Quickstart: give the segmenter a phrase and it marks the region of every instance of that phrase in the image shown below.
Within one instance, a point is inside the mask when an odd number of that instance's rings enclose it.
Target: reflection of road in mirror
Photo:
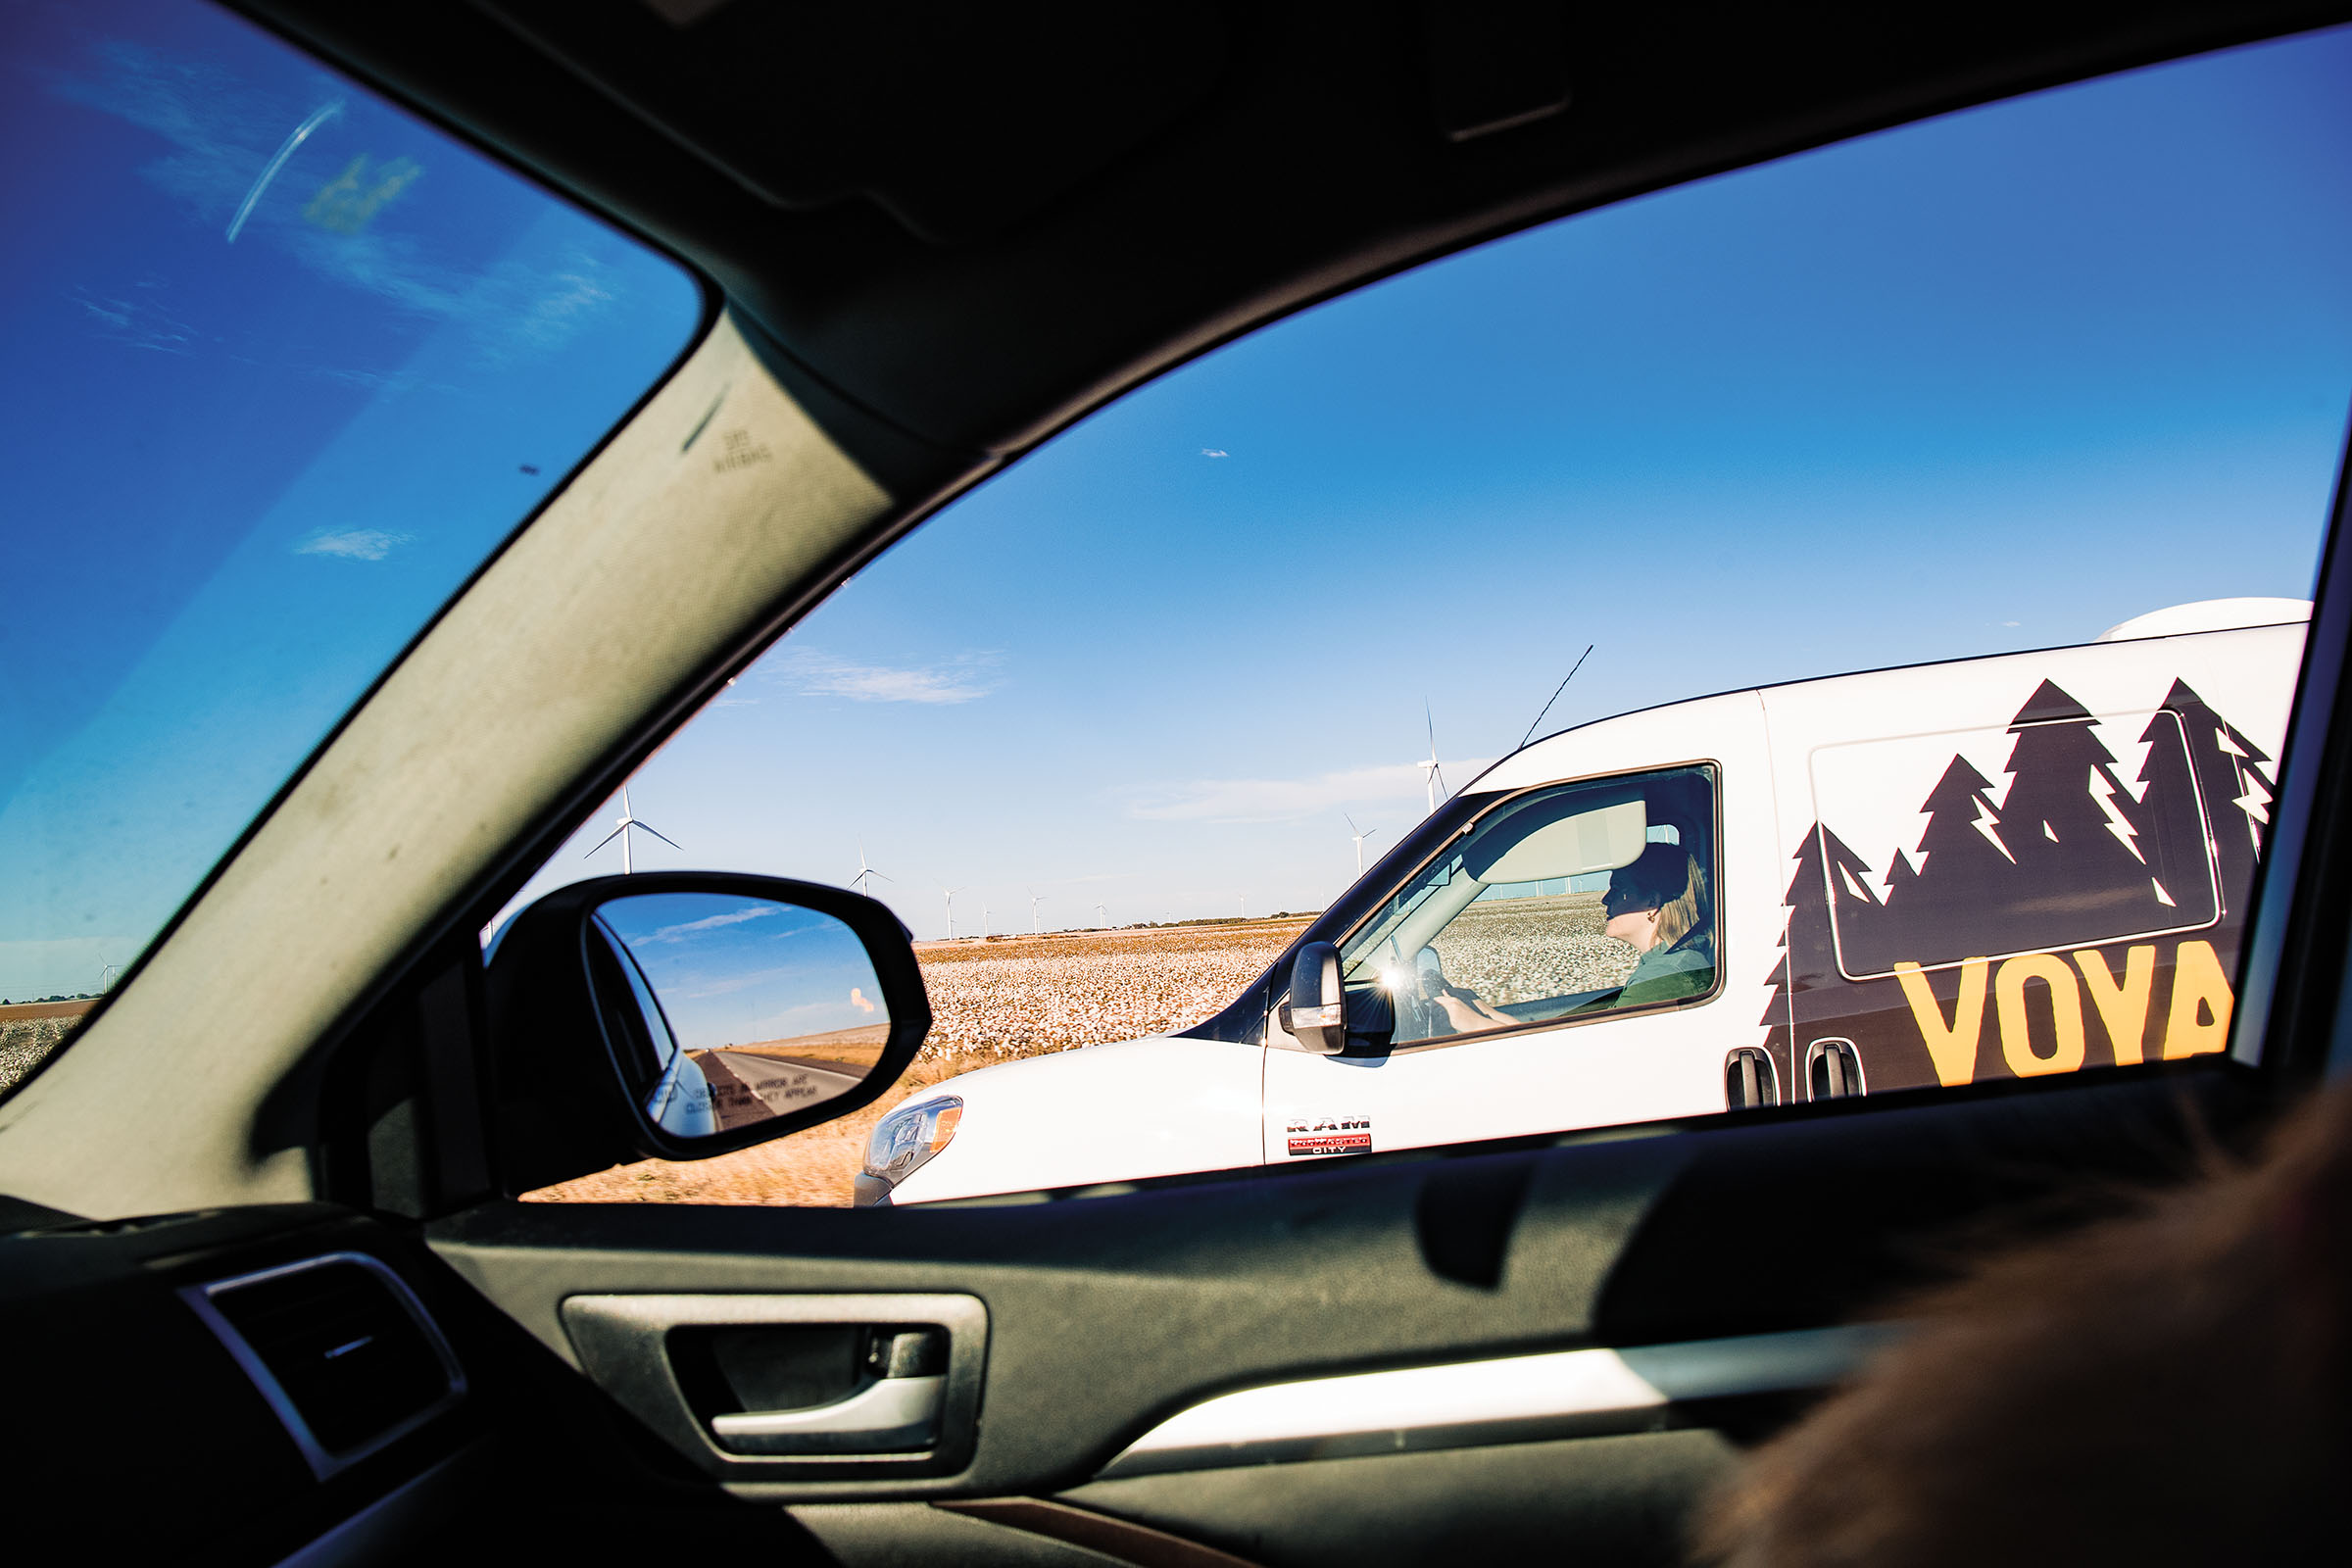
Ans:
[[[710,1085],[719,1132],[802,1109],[837,1097],[861,1083],[874,1066],[888,1040],[888,1025],[874,1025],[825,1033],[688,1053]]]
[[[707,1087],[699,1127],[657,1118],[682,1138],[706,1137],[825,1104],[866,1081],[887,1044],[890,1024],[870,958],[857,934],[834,916],[769,900],[710,892],[626,894],[600,905],[596,920],[624,949],[652,1033],[675,1047],[656,1046],[666,1069],[669,1048],[683,1052],[682,1073]]]

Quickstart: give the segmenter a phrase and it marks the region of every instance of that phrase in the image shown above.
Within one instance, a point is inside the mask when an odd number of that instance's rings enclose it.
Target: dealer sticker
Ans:
[[[1369,1116],[1293,1116],[1286,1121],[1287,1152],[1290,1156],[1312,1156],[1369,1152],[1373,1148]]]

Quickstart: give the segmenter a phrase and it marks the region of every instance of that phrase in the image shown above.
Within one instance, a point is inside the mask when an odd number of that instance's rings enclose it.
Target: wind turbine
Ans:
[[[1419,764],[1424,769],[1428,811],[1433,812],[1445,788],[1442,771],[1434,737],[1434,718],[1425,700],[1425,722],[1428,728],[1430,757]]]
[[[964,888],[949,888],[942,886],[942,892],[945,897],[947,925],[947,938],[952,941],[954,936],[953,919],[953,898],[956,892],[964,891]]]
[[[647,832],[673,848],[682,848],[646,823],[634,817],[628,797],[627,787],[624,783],[620,792],[622,814],[613,830],[583,856],[591,856],[617,837],[620,841],[623,853],[623,874],[633,874],[633,860],[628,830],[634,828]]]
[[[989,906],[984,900],[983,908],[983,939],[986,940],[990,935],[991,911]]]
[[[1042,900],[1042,896],[1036,895],[1033,890],[1025,889],[1031,905],[1033,927],[1033,934],[1042,934],[1042,927],[1039,920],[1038,906]]]
[[[1099,925],[1107,926],[1107,910],[1104,905],[1099,903],[1094,906],[1099,918]]]
[[[1363,870],[1363,846],[1369,838],[1378,834],[1381,830],[1377,827],[1367,830],[1361,828],[1353,822],[1352,816],[1344,812],[1352,832],[1355,852],[1357,873],[1360,877]]]
[[[1247,920],[1247,892],[1239,894],[1240,904],[1240,915],[1243,920]]]
[[[858,840],[859,869],[852,884],[853,888],[862,894],[870,896],[870,879],[876,877],[886,880],[895,880],[874,868],[867,862],[862,847],[862,841],[860,836]]]

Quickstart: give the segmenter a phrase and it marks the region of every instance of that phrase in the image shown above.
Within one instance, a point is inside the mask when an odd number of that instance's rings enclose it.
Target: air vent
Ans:
[[[377,1259],[357,1253],[335,1253],[181,1292],[221,1339],[272,1405],[320,1479],[379,1449],[456,1401],[464,1392],[464,1378],[451,1352],[407,1286]]]

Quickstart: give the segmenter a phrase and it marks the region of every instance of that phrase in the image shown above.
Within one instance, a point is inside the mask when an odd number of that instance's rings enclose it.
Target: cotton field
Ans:
[[[0,1089],[4,1089],[25,1076],[59,1044],[78,1019],[71,1016],[46,1016],[42,1017],[0,1019]]]
[[[962,1069],[1084,1045],[1135,1038],[1186,1027],[1215,1012],[1264,970],[1304,926],[1301,921],[1109,932],[995,942],[926,945],[917,951],[935,1018],[924,1055]]]
[[[1443,931],[1434,944],[1448,980],[1498,1005],[1572,995],[1624,986],[1639,956],[1630,945],[1601,935],[1604,922],[1599,894],[1571,895],[1493,901],[1472,906]]]

